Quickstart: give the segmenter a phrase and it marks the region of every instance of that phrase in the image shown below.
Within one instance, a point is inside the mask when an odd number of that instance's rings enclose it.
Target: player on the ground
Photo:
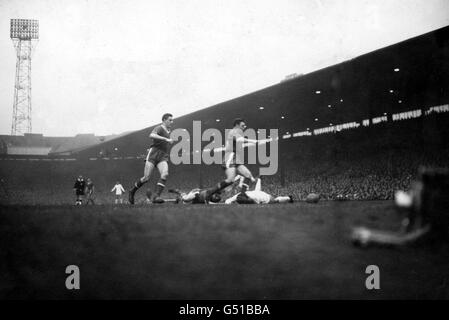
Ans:
[[[74,187],[73,186],[76,196],[76,201],[75,205],[82,205],[82,201],[83,197],[85,194],[85,190],[86,184],[84,179],[82,175],[79,175],[79,176],[75,182]]]
[[[234,127],[228,134],[226,138],[224,160],[222,165],[226,175],[226,178],[220,182],[212,189],[212,193],[217,193],[233,183],[238,172],[244,178],[241,190],[244,193],[249,187],[249,182],[255,182],[255,179],[248,168],[244,164],[242,157],[243,155],[238,154],[237,150],[243,150],[243,146],[254,145],[270,141],[270,139],[259,140],[244,138],[243,132],[247,127],[244,119],[238,118],[234,120]]]
[[[240,204],[265,204],[280,203],[284,203],[293,202],[293,198],[291,195],[287,196],[281,196],[275,197],[261,190],[261,180],[259,177],[256,184],[255,189],[251,191],[241,192],[237,194],[232,197],[225,200],[225,204],[239,203]]]
[[[200,204],[204,204],[217,203],[221,201],[222,195],[220,191],[216,191],[214,186],[211,188],[202,189],[200,188],[195,188],[188,192],[181,192],[177,189],[170,189],[169,192],[174,193],[178,195],[178,199],[184,203]],[[241,188],[241,184],[244,178],[238,174],[233,183],[233,187],[231,192],[239,188]]]
[[[111,192],[115,192],[116,197],[115,198],[115,204],[118,204],[120,201],[121,205],[123,202],[122,195],[125,191],[123,187],[119,181],[118,180],[112,189]]]
[[[184,203],[199,204],[207,204],[216,203],[220,202],[221,198],[220,193],[210,193],[209,189],[194,188],[187,193],[181,192],[175,189],[168,190],[170,192],[175,193],[179,195],[179,200]]]
[[[153,143],[151,145],[145,160],[144,176],[139,179],[129,191],[129,203],[134,205],[134,196],[136,191],[148,181],[154,168],[157,167],[160,174],[160,178],[156,186],[155,195],[152,201],[154,203],[162,203],[165,201],[160,196],[165,186],[168,175],[168,170],[169,152],[171,144],[174,142],[170,137],[170,129],[173,123],[173,114],[167,113],[162,116],[162,123],[154,128],[149,137],[153,139]]]

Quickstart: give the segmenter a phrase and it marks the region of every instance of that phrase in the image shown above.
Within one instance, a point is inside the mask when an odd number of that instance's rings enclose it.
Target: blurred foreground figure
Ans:
[[[449,170],[443,169],[421,168],[419,172],[418,179],[413,184],[411,189],[408,193],[401,191],[396,192],[395,197],[395,202],[398,212],[404,215],[400,232],[389,232],[377,230],[371,230],[367,228],[361,227],[354,228],[352,234],[352,240],[355,245],[367,246],[368,245],[382,245],[399,246],[416,243],[420,241],[428,240],[441,242],[449,240]]]

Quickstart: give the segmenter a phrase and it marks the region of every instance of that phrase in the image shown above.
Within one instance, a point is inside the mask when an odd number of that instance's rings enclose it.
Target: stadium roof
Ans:
[[[232,127],[233,118],[241,117],[247,120],[248,126],[257,129],[279,128],[280,134],[324,127],[329,125],[355,121],[361,121],[375,117],[420,108],[438,105],[449,102],[449,26],[369,53],[333,66],[325,68],[213,106],[176,118],[174,128],[184,128],[191,132],[193,120],[202,120],[202,129],[215,128],[222,130]],[[76,152],[81,156],[97,156],[100,150],[116,151],[121,155],[136,155],[144,152],[149,143],[148,135],[154,126],[111,140]],[[154,119],[157,123],[162,115],[157,114]]]

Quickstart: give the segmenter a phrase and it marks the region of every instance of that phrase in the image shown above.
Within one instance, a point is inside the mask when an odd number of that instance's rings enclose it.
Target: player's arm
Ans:
[[[111,191],[111,192],[115,192],[113,191],[117,188],[116,187],[115,185]]]
[[[259,140],[251,139],[246,138],[246,137],[241,136],[237,138],[236,141],[243,144],[244,147],[252,145],[261,144],[263,144],[271,141],[271,139],[263,139]]]
[[[165,141],[169,143],[173,143],[173,139],[168,138],[161,136],[159,130],[162,130],[162,128],[156,128],[150,133],[149,137],[156,140],[160,140]]]

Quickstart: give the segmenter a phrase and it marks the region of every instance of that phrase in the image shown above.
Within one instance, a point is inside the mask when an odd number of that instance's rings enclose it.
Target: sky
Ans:
[[[277,84],[287,75],[294,73],[305,74],[356,57],[360,55],[449,25],[449,0],[188,0],[0,0],[0,134],[11,134],[16,56],[9,34],[10,18],[39,19],[40,38],[32,57],[32,119],[33,133],[42,133],[46,136],[71,136],[81,133],[92,133],[106,135],[141,129],[158,123],[163,113],[170,112],[176,117]]]

